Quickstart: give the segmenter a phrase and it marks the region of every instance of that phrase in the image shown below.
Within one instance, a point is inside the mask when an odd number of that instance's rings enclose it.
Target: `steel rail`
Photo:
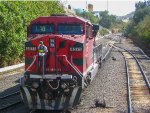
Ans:
[[[7,105],[1,108],[0,107],[0,111],[1,111],[14,106],[19,104],[23,101],[19,100],[21,101],[18,101],[12,104]]]
[[[122,51],[118,50],[120,53],[121,51],[122,56],[123,55],[125,63],[126,71],[127,79],[127,83],[128,97],[128,113],[132,113],[132,103],[131,98],[132,100],[131,96],[130,83],[129,74],[128,63]],[[150,85],[146,75],[144,72],[144,71],[140,63],[139,64],[139,60],[128,50],[124,48],[114,45],[112,45],[116,48],[118,48],[126,51],[127,52],[133,57],[137,64],[140,70],[142,75],[149,90],[150,92]]]
[[[150,60],[150,57],[147,56],[144,51],[140,48],[139,49],[145,57],[149,60]]]
[[[148,79],[140,63],[139,64],[139,60],[128,50],[124,48],[114,45],[115,46],[124,50],[131,54],[136,61],[136,62],[138,65],[142,74],[147,86],[149,90],[150,93],[150,84]]]
[[[20,100],[11,104],[6,105],[0,108],[0,112],[1,111],[14,106],[21,103],[23,101]],[[16,91],[16,92],[10,94],[0,97],[1,100],[7,98],[8,98],[15,95],[19,95],[20,93],[20,91]]]
[[[11,96],[20,94],[20,91],[16,91],[16,92],[10,94],[0,97],[0,99],[4,99]]]
[[[126,72],[127,84],[127,88],[128,96],[127,94],[128,98],[128,113],[132,113],[132,108],[131,95],[130,83],[129,74],[128,63],[124,55],[121,51],[119,51],[123,56],[125,63]]]

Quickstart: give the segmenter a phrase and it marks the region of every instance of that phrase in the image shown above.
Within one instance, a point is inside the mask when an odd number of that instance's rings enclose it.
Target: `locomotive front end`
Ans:
[[[24,75],[20,78],[20,84],[21,96],[25,104],[30,109],[34,109],[57,110],[63,110],[71,108],[77,105],[80,101],[81,93],[84,86],[83,71],[84,73],[84,61],[83,57],[84,51],[84,37],[83,30],[84,24],[80,23],[74,23],[77,19],[65,17],[70,20],[70,23],[63,23],[60,21],[65,21],[63,17],[43,17],[33,21],[28,29],[28,39],[25,45],[25,71]],[[71,32],[65,32],[69,30]],[[51,21],[47,23],[47,21]]]

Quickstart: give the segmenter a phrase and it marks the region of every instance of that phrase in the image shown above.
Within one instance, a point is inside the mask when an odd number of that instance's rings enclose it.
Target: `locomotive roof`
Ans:
[[[92,26],[91,22],[88,20],[77,16],[73,16],[61,15],[54,15],[50,16],[43,16],[39,17],[31,22],[31,24],[38,23],[38,22],[46,19],[47,20],[48,20],[52,19],[50,20],[54,19],[55,21],[55,17],[57,20],[58,18],[63,19],[72,18],[70,19],[75,19],[84,23],[87,23],[91,25]]]

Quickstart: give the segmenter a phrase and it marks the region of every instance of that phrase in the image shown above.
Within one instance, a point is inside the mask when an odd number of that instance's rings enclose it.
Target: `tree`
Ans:
[[[150,7],[144,7],[146,8],[141,8],[136,10],[134,15],[133,18],[134,21],[136,25],[144,19],[146,15],[150,14]]]
[[[37,1],[18,1],[14,2],[10,1],[3,1],[1,2],[0,3],[0,46],[0,67],[1,67],[14,64],[21,61],[23,59],[24,51],[24,43],[26,40],[27,29],[26,29],[28,24],[29,26],[30,21],[40,16],[48,16],[51,14],[56,13],[54,14],[62,13],[64,12],[63,8],[59,3],[58,1],[41,1],[43,2]]]
[[[100,18],[99,24],[104,27],[109,29],[117,22],[116,17],[115,15],[110,15],[109,16],[108,11],[104,11],[100,13],[101,20]]]
[[[139,23],[137,27],[137,32],[139,36],[140,37],[145,38],[143,39],[149,42],[150,42],[150,15],[147,15],[142,22]]]
[[[88,12],[84,10],[81,12],[80,13],[77,9],[76,11],[76,14],[81,17],[82,17],[91,21],[92,23],[97,24],[99,20],[98,17],[94,16],[95,15],[90,12]]]
[[[135,4],[135,6],[136,10],[147,7],[147,5],[146,1],[144,2],[139,1],[139,2]]]
[[[137,2],[139,3],[135,4],[136,10],[132,20],[129,23],[125,30],[126,37],[127,36],[129,36],[134,38],[135,39],[139,38],[137,39],[140,40],[142,43],[143,41],[148,44],[149,42],[150,44],[150,23],[149,25],[150,21],[150,1],[145,1],[143,2]]]

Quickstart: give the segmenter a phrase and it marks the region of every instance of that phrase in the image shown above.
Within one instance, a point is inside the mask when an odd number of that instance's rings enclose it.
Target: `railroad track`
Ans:
[[[21,93],[18,91],[15,92],[10,94],[0,97],[1,104],[0,108],[0,112],[7,109],[11,107],[15,107],[13,106],[20,104],[22,102],[21,99],[17,100],[12,99],[16,97],[13,96],[17,96]]]
[[[16,92],[3,96],[0,97],[0,99],[4,99],[8,97],[20,94],[20,91],[16,91]]]
[[[127,75],[127,79],[128,99],[128,112],[131,113],[148,113],[150,110],[150,84],[148,80],[147,76],[144,71],[141,65],[136,57],[129,51],[125,49],[114,45],[115,48],[118,48],[125,51],[120,51],[124,57],[126,70]]]

